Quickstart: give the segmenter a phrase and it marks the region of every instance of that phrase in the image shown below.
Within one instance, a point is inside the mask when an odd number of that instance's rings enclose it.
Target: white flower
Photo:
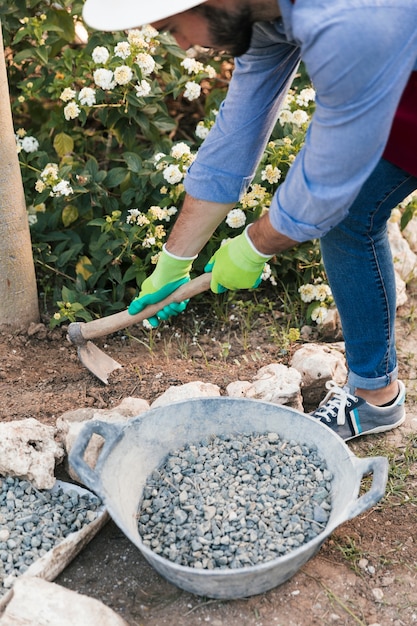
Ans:
[[[61,92],[60,98],[63,102],[67,102],[74,99],[76,95],[76,91],[74,89],[70,88],[65,88],[62,93]]]
[[[300,110],[296,110],[293,114],[292,119],[292,121],[295,125],[300,126],[307,122],[308,122],[309,118],[308,114],[304,111]]]
[[[19,140],[19,142],[22,148],[25,152],[29,153],[37,151],[39,147],[39,143],[38,140],[34,137],[30,136],[26,136],[22,138],[24,139]]]
[[[183,174],[180,169],[178,165],[172,164],[166,167],[163,172],[163,176],[168,183],[173,184],[179,183],[182,179],[183,178]]]
[[[58,180],[58,165],[53,163],[48,163],[43,170],[40,175],[41,179],[46,182],[46,179],[54,180]]]
[[[143,79],[135,85],[136,96],[139,97],[146,97],[151,91],[151,84],[147,81]]]
[[[76,102],[69,102],[64,108],[64,115],[66,120],[69,121],[69,120],[74,119],[78,117],[81,111],[80,107],[78,106]]]
[[[143,76],[150,75],[154,71],[155,67],[155,62],[153,58],[150,54],[146,53],[139,53],[136,58],[136,62],[140,68]]]
[[[149,248],[155,245],[156,241],[155,237],[151,236],[147,236],[143,241],[142,246],[144,248]]]
[[[98,68],[100,69],[95,70],[93,75],[94,81],[97,86],[105,90],[112,90],[116,84],[113,79],[113,71],[103,68]]]
[[[150,221],[140,210],[136,208],[137,209],[132,209],[128,210],[128,214],[129,214],[126,219],[127,224],[135,224],[135,223],[140,226],[149,225]]]
[[[139,48],[148,48],[149,46],[144,35],[142,30],[138,29],[133,29],[128,32],[127,40],[130,45]]]
[[[46,186],[43,180],[39,179],[38,179],[35,184],[35,189],[38,193],[42,193],[45,190]]]
[[[27,219],[28,217],[28,222],[30,227],[31,226],[37,223],[38,219],[36,215],[32,214],[28,214]]]
[[[327,317],[328,313],[328,309],[327,308],[322,306],[317,306],[319,307],[314,308],[312,312],[311,313],[311,317],[312,321],[316,322],[318,325],[323,323]]]
[[[162,152],[158,152],[160,153],[155,154],[153,158],[155,164],[159,162],[160,160],[166,156],[166,154]]]
[[[151,206],[148,211],[154,219],[161,220],[165,219],[165,209],[162,208],[158,206]]]
[[[314,89],[312,88],[305,88],[301,90],[299,94],[296,98],[296,103],[300,106],[307,106],[310,101],[314,102],[315,101],[316,93]]]
[[[193,74],[197,74],[200,72],[204,71],[204,65],[200,62],[193,58],[189,57],[186,57],[181,63],[181,65],[186,71],[189,75]]]
[[[226,224],[232,228],[239,228],[243,226],[246,222],[246,216],[244,212],[240,209],[232,209],[228,214],[226,218]]]
[[[129,209],[128,211],[128,215],[126,218],[126,223],[130,224],[131,223],[135,223],[137,218],[141,213],[139,209]]]
[[[114,71],[114,78],[117,84],[121,85],[125,85],[129,83],[133,76],[133,73],[130,67],[129,67],[125,65],[117,67]]]
[[[80,102],[81,105],[93,106],[96,102],[96,93],[94,89],[87,87],[83,87],[79,93],[78,98]]]
[[[61,181],[52,187],[51,196],[67,196],[73,193],[73,190],[68,181],[62,180]]]
[[[271,266],[268,264],[270,263],[265,263],[261,278],[265,281],[269,279],[271,276],[271,271],[272,273]]]
[[[284,101],[284,102],[282,106],[283,109],[289,109],[294,101],[294,98],[292,94],[290,93],[289,93],[285,96]]]
[[[171,152],[171,156],[175,158],[176,159],[180,159],[184,155],[185,155],[189,156],[191,151],[189,146],[183,142],[179,142],[172,147]]]
[[[125,59],[129,57],[130,55],[130,45],[128,41],[122,41],[124,42],[119,42],[114,48],[114,52],[115,56]]]
[[[315,286],[315,299],[322,302],[332,296],[331,290],[329,286],[326,284],[320,284]]]
[[[315,286],[311,284],[307,284],[305,285],[301,285],[298,290],[302,301],[307,303],[311,302],[315,300],[316,292]]]
[[[167,215],[170,217],[174,215],[178,212],[178,209],[174,206],[172,206],[167,209]]]
[[[282,109],[279,114],[278,119],[280,124],[283,125],[287,123],[291,123],[293,120],[293,115],[290,110],[286,109]]]
[[[261,174],[261,178],[262,180],[266,180],[271,184],[277,183],[280,179],[282,174],[281,170],[277,167],[273,167],[271,164],[267,164],[265,168],[262,172]]]
[[[209,78],[212,79],[214,79],[217,75],[217,73],[215,69],[210,65],[206,65],[204,69],[205,73],[207,73]]]
[[[141,30],[143,37],[148,41],[155,38],[158,34],[158,30],[157,30],[152,26],[149,24],[142,26]]]
[[[194,100],[200,97],[201,91],[201,86],[197,83],[193,81],[188,81],[185,86],[184,97],[190,101]]]
[[[196,128],[195,133],[198,138],[204,140],[207,136],[209,132],[210,129],[206,127],[203,121],[201,121],[197,124]]]
[[[110,55],[109,51],[105,47],[101,46],[96,46],[98,47],[95,47],[92,53],[92,58],[95,63],[99,64],[106,63]]]

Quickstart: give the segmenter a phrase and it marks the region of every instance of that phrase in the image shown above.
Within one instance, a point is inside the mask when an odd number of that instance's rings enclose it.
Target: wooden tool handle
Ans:
[[[165,306],[172,303],[178,303],[197,295],[209,289],[211,278],[211,273],[206,273],[182,285],[165,299],[155,304],[150,305],[135,315],[130,315],[127,309],[115,314],[89,322],[76,322],[69,325],[68,332],[68,337],[69,341],[77,345],[84,344],[87,340],[105,336],[132,325],[140,322],[154,315]]]

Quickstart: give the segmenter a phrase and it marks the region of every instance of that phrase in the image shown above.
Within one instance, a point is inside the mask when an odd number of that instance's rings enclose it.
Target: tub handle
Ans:
[[[69,463],[73,468],[83,483],[94,492],[99,494],[102,490],[100,476],[98,469],[104,458],[108,455],[115,444],[123,436],[123,429],[119,426],[102,421],[96,420],[87,423],[82,429],[71,450],[68,457]],[[99,454],[95,468],[91,468],[86,462],[84,458],[84,454],[91,439],[94,434],[100,435],[104,440],[104,444]]]
[[[389,463],[386,457],[379,456],[366,458],[353,457],[352,460],[356,470],[358,481],[358,489],[364,476],[372,473],[372,481],[370,489],[349,505],[345,514],[346,514],[345,521],[349,520],[355,517],[369,509],[382,499],[385,493],[388,476]]]

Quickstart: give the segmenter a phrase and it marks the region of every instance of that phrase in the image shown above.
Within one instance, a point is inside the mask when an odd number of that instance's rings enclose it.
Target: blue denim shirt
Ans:
[[[297,241],[303,241],[322,236],[344,218],[364,182],[372,172],[383,152],[398,103],[411,72],[417,68],[417,0],[295,0],[279,0],[282,19],[272,22],[255,24],[250,50],[237,60],[226,98],[221,107],[215,124],[202,146],[185,179],[185,187],[189,194],[200,199],[223,203],[236,202],[249,186],[277,118],[280,108],[301,58],[305,64],[316,91],[316,109],[307,133],[305,144],[276,193],[270,207],[270,221],[276,230]]]

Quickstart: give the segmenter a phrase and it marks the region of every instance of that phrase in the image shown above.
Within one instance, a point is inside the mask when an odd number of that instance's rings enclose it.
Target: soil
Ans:
[[[164,625],[191,626],[207,623],[213,626],[255,626],[354,625],[409,626],[417,622],[417,542],[415,533],[417,493],[417,405],[416,374],[417,330],[414,323],[416,296],[410,293],[409,303],[398,312],[400,375],[408,387],[406,424],[391,433],[365,438],[349,445],[357,456],[374,456],[390,447],[394,454],[386,496],[377,506],[339,527],[323,545],[319,552],[287,582],[266,593],[244,599],[224,601],[195,596],[177,588],[158,575],[111,520],[55,581],[61,585],[100,600],[119,614],[132,626],[160,626]],[[169,387],[195,380],[217,384],[223,394],[228,383],[237,380],[251,380],[261,366],[277,361],[287,363],[291,353],[273,340],[279,321],[260,316],[251,319],[250,328],[239,317],[211,318],[206,306],[190,307],[187,313],[168,326],[151,334],[137,326],[127,334],[120,333],[94,342],[124,366],[111,375],[106,387],[80,364],[74,347],[66,341],[65,329],[50,330],[42,324],[21,332],[2,332],[0,348],[0,420],[7,421],[34,417],[43,423],[52,424],[67,410],[86,407],[109,408],[117,406],[124,397],[133,396],[152,401]]]

